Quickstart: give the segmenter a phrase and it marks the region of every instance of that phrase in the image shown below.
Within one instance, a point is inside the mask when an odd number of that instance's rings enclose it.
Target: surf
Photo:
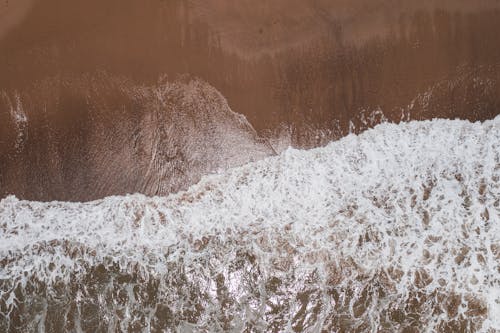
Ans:
[[[358,135],[352,134],[326,146],[309,150],[287,149],[278,155],[206,176],[187,190],[166,196],[149,197],[139,194],[109,197],[85,203],[24,201],[11,196],[0,201],[0,330],[5,331],[158,331],[166,329],[188,331],[351,331],[470,331],[485,332],[500,329],[497,315],[500,311],[500,117],[483,122],[438,119],[395,124],[385,123]]]

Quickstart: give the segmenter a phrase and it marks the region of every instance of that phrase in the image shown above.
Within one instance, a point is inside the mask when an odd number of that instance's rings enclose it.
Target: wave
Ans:
[[[380,125],[359,135],[350,135],[325,147],[308,150],[289,149],[276,156],[206,177],[186,191],[164,197],[148,197],[141,195],[116,196],[86,203],[22,201],[11,195],[0,202],[0,325],[1,331],[159,331],[163,329],[189,331],[347,331],[351,332],[416,331],[453,331],[490,332],[500,329],[500,136],[500,117],[482,123],[454,120],[438,120]]]

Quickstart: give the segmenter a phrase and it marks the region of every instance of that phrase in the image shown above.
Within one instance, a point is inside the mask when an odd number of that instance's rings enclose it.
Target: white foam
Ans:
[[[365,317],[374,332],[381,324],[380,313],[387,307],[406,302],[414,289],[436,298],[434,292],[460,295],[465,306],[457,311],[467,315],[467,296],[477,300],[488,308],[481,330],[500,329],[500,206],[500,117],[479,124],[456,120],[440,120],[380,125],[359,135],[350,135],[325,147],[306,151],[288,149],[280,155],[207,177],[187,191],[166,197],[147,198],[141,195],[114,197],[87,203],[50,202],[46,203],[22,201],[10,196],[0,202],[0,258],[5,260],[0,267],[0,278],[22,283],[26,272],[49,284],[59,280],[69,281],[73,272],[84,272],[90,266],[115,262],[125,271],[141,267],[141,274],[156,276],[168,274],[168,264],[182,262],[186,269],[198,269],[209,278],[215,269],[225,276],[229,290],[250,318],[263,311],[250,301],[260,298],[247,292],[239,274],[227,269],[238,255],[238,250],[245,249],[254,256],[263,276],[278,276],[291,281],[316,272],[324,288],[343,287],[364,288],[360,282],[383,273],[389,280],[379,283],[386,291],[385,301],[373,301]],[[429,313],[421,316],[430,329],[442,320],[451,320],[444,309],[439,316]],[[327,320],[328,307],[324,306],[316,327],[321,327]]]

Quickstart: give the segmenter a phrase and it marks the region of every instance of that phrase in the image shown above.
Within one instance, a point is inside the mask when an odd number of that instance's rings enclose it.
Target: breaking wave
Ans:
[[[406,332],[490,332],[500,328],[500,117],[483,123],[454,120],[439,120],[380,125],[359,135],[350,135],[325,147],[306,151],[289,149],[276,156],[206,177],[186,191],[166,197],[124,196],[83,203],[21,201],[11,195],[0,203],[0,331],[124,331],[205,331]]]

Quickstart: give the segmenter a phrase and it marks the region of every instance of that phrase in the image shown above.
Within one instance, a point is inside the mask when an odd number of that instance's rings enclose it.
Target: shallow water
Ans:
[[[500,3],[496,0],[272,0],[71,0],[0,0],[0,332],[500,332],[500,43]]]
[[[23,199],[84,201],[138,192],[148,195],[165,195],[188,187],[213,170],[226,169],[225,159],[231,167],[272,153],[261,140],[287,137],[293,147],[309,148],[321,146],[352,131],[358,132],[380,122],[380,115],[391,121],[443,118],[477,121],[496,117],[500,106],[500,51],[497,33],[500,29],[500,8],[497,0],[433,0],[419,1],[361,0],[357,1],[291,0],[260,1],[198,0],[77,0],[70,2],[55,0],[1,1],[0,8],[0,185],[0,198],[12,193]],[[251,129],[235,130],[236,122],[233,112],[244,115],[260,138],[254,141]],[[155,98],[154,90],[170,93],[168,105]],[[207,83],[195,89],[184,81],[186,76]],[[220,157],[210,157],[199,150],[223,150]],[[243,151],[239,158],[226,151]],[[192,107],[188,112],[182,103],[190,103]],[[183,146],[177,154],[171,146]],[[280,141],[278,151],[288,145]]]
[[[187,191],[165,197],[124,196],[83,203],[21,201],[11,196],[0,202],[1,312],[0,328],[5,331],[206,331],[413,332],[492,332],[499,329],[500,297],[500,121],[499,117],[483,123],[463,121],[439,120],[380,125],[359,135],[350,135],[325,147],[306,151],[289,149],[279,155],[206,177]]]

